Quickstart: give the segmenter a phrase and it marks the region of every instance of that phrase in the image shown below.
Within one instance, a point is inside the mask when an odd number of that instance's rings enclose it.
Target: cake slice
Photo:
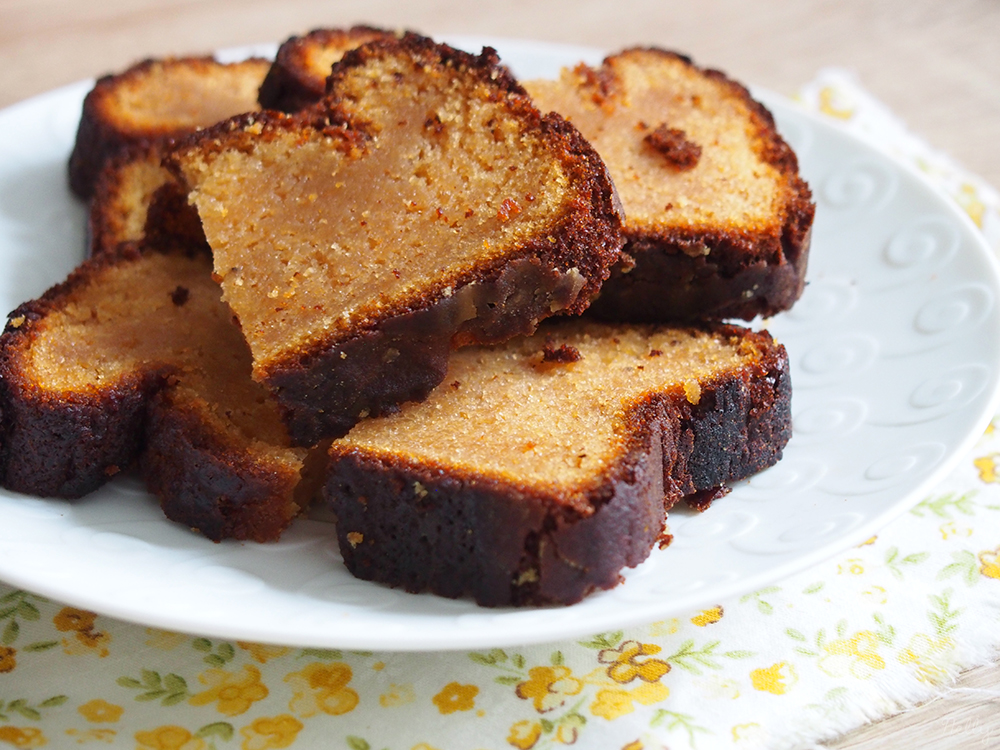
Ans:
[[[126,147],[111,157],[102,169],[96,183],[89,207],[88,224],[88,253],[92,255],[111,250],[124,243],[139,243],[164,247],[181,246],[209,251],[197,212],[187,201],[187,196],[171,173],[161,165],[166,146],[159,144]]]
[[[257,92],[271,65],[270,61],[256,58],[230,64],[223,64],[210,57],[145,60],[118,74],[101,77],[85,99],[75,144],[69,163],[70,188],[81,198],[90,199],[102,167],[115,154],[127,146],[146,146],[202,128],[237,114],[257,110]]]
[[[313,486],[301,481],[307,452],[292,447],[275,403],[265,389],[250,379],[250,354],[211,276],[211,261],[205,253],[165,252],[125,245],[85,261],[65,282],[12,312],[0,342],[0,412],[3,416],[0,443],[0,480],[5,488],[35,495],[74,498],[89,493],[140,458],[145,479],[167,516],[216,540],[228,537],[264,541],[275,539],[308,501]]]
[[[584,310],[617,258],[623,240],[614,189],[598,156],[574,128],[557,115],[542,116],[489,49],[476,57],[411,34],[401,39],[370,43],[348,53],[333,69],[328,97],[315,107],[292,117],[269,111],[235,118],[190,137],[175,148],[168,160],[189,191],[213,253],[215,274],[253,352],[253,378],[269,386],[283,405],[293,440],[302,445],[344,434],[359,419],[395,409],[399,402],[422,399],[443,378],[450,348],[480,342],[496,342],[534,330],[540,319],[562,312],[575,314]]]
[[[333,28],[316,29],[302,36],[293,36],[280,45],[272,65],[259,90],[258,99],[262,108],[292,113],[316,102],[323,97],[332,65],[341,59],[346,52],[371,41],[391,39],[401,36],[393,32],[368,26],[355,26],[347,29]]]
[[[568,604],[620,582],[620,569],[643,561],[664,530],[665,511],[682,498],[716,490],[777,462],[790,435],[790,385],[787,354],[769,335],[731,326],[704,328],[614,325],[579,319],[546,322],[535,335],[491,348],[472,347],[454,354],[444,383],[420,404],[407,404],[395,415],[366,420],[331,445],[326,500],[337,517],[337,537],[347,568],[356,576],[413,591],[429,591],[449,597],[469,596],[485,606]]]
[[[658,49],[628,49],[607,58],[599,69],[582,65],[564,71],[558,81],[534,80],[524,84],[540,109],[558,111],[578,127],[604,159],[621,196],[628,242],[621,259],[590,311],[610,320],[649,321],[744,318],[773,314],[791,307],[803,290],[813,210],[809,188],[799,175],[796,156],[776,131],[772,115],[741,86],[718,71],[701,69],[685,57]]]

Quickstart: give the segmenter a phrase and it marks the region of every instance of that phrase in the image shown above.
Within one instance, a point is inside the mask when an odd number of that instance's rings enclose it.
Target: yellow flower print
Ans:
[[[248,726],[243,728],[239,731],[245,738],[241,746],[243,750],[276,750],[289,747],[293,744],[304,725],[294,717],[286,714],[271,718],[263,717],[255,720]]]
[[[866,546],[870,546],[874,544],[877,540],[877,535],[871,537],[863,542],[856,547],[860,548]]]
[[[94,723],[110,723],[117,722],[121,717],[124,711],[121,706],[107,702],[101,699],[94,699],[78,707],[78,712],[88,721]]]
[[[300,717],[309,718],[321,712],[331,715],[341,715],[350,712],[359,704],[359,694],[348,686],[354,675],[349,665],[341,662],[326,663],[314,662],[301,670],[287,675],[284,680],[291,685],[294,694],[288,708]]]
[[[961,184],[959,192],[954,197],[977,226],[982,230],[986,209],[985,205],[978,195],[975,186],[968,183]]]
[[[267,645],[248,642],[237,641],[237,645],[242,649],[246,651],[259,663],[266,664],[269,660],[283,656],[290,652],[291,649],[287,647]]]
[[[415,695],[411,684],[404,684],[398,685],[394,683],[390,683],[388,692],[380,695],[379,699],[380,705],[387,708],[399,706],[411,703],[415,701]]]
[[[659,637],[676,634],[680,628],[680,621],[676,618],[672,618],[668,620],[655,622],[650,625],[649,634],[654,637]]]
[[[535,721],[521,720],[512,725],[507,738],[507,743],[521,750],[528,750],[536,744],[542,733],[542,727],[540,723]]]
[[[948,674],[946,670],[934,664],[933,660],[940,655],[952,650],[955,642],[950,638],[934,638],[922,633],[917,633],[912,637],[908,646],[900,651],[896,660],[905,665],[914,665],[916,677],[922,682],[933,684],[940,684],[948,678]]]
[[[979,554],[979,560],[981,564],[980,571],[982,575],[989,578],[1000,579],[1000,547],[992,551],[985,551]]]
[[[96,654],[100,658],[108,657],[109,651],[107,645],[111,640],[110,634],[92,630],[82,630],[74,633],[73,638],[62,638],[63,651],[68,655]]]
[[[190,705],[201,706],[218,702],[217,711],[230,717],[246,712],[253,703],[268,696],[268,688],[262,684],[260,671],[252,665],[243,666],[242,674],[236,674],[218,669],[210,669],[199,676],[199,681],[209,689],[192,696],[188,701]]]
[[[638,702],[644,705],[651,705],[666,699],[669,695],[669,689],[660,683],[645,683],[630,691],[619,688],[601,689],[597,694],[595,700],[590,707],[591,713],[609,720],[613,720],[634,711],[633,702]]]
[[[880,642],[877,636],[869,631],[860,631],[851,637],[833,641],[823,647],[827,654],[819,660],[818,667],[832,677],[841,677],[849,674],[858,679],[869,679],[875,672],[885,668],[885,662],[877,652]]]
[[[970,527],[960,527],[956,525],[954,521],[949,521],[941,526],[939,530],[944,541],[954,536],[963,536],[968,537],[972,535],[973,531]]]
[[[4,646],[0,646],[0,673],[7,673],[12,671],[16,666],[16,650],[12,648]]]
[[[605,689],[599,691],[594,702],[590,708],[591,713],[609,720],[613,720],[630,713],[634,710],[631,697],[625,689]]]
[[[543,713],[554,709],[564,704],[568,696],[579,694],[583,688],[583,682],[573,677],[570,669],[563,666],[539,666],[529,669],[529,679],[518,684],[515,692],[519,698],[532,701],[537,712]]]
[[[173,725],[159,727],[153,730],[136,732],[134,736],[138,744],[136,750],[206,750],[206,745],[203,740],[195,736],[185,728]]]
[[[764,732],[761,726],[757,723],[749,723],[745,724],[734,725],[731,730],[733,741],[738,744],[750,743],[754,746],[759,746],[764,738]]]
[[[4,742],[21,749],[36,748],[42,747],[47,744],[47,740],[43,733],[39,729],[32,727],[18,727],[5,725],[0,727],[0,742]]]
[[[864,569],[861,558],[852,558],[838,565],[838,574],[842,575],[846,574],[855,575],[861,575],[864,573]]]
[[[64,632],[75,631],[81,632],[93,630],[96,617],[95,613],[71,607],[65,607],[53,617],[53,623],[58,631]]]
[[[117,735],[117,731],[112,729],[97,729],[79,730],[72,728],[66,730],[66,734],[71,737],[77,737],[77,744],[83,744],[91,742],[103,742],[109,744],[113,743]]]
[[[467,711],[474,708],[474,700],[480,689],[474,685],[463,685],[456,682],[452,682],[447,685],[437,694],[431,698],[441,714],[448,714],[458,711]]]
[[[710,609],[702,611],[700,614],[692,618],[691,622],[697,626],[702,627],[718,622],[722,617],[724,612],[722,605],[718,605]]]
[[[839,119],[848,120],[852,118],[854,114],[854,108],[842,100],[844,96],[832,86],[824,86],[819,93],[819,107],[821,112],[828,115]]]
[[[861,595],[879,605],[887,604],[888,599],[888,592],[884,587],[877,585],[872,585],[871,587],[863,591]]]
[[[146,628],[146,632],[148,636],[144,645],[162,650],[172,650],[184,644],[189,638],[189,636],[179,633],[152,628]]]
[[[980,480],[985,483],[995,483],[1000,481],[1000,474],[997,470],[996,458],[996,454],[991,454],[986,456],[974,459],[973,464],[978,470]]]
[[[660,652],[661,648],[654,644],[645,644],[632,640],[623,642],[617,649],[605,649],[600,651],[598,655],[598,661],[603,664],[609,664],[607,675],[617,682],[624,684],[638,678],[646,682],[656,682],[671,670],[670,665],[662,660],[650,659],[639,661],[638,657],[653,655]]]
[[[769,692],[775,695],[785,695],[788,690],[798,679],[794,666],[786,662],[779,662],[769,667],[755,670],[750,673],[751,682],[755,690],[763,692]]]

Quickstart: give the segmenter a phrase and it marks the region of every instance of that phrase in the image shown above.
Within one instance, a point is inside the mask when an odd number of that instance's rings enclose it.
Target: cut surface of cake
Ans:
[[[701,328],[613,325],[584,320],[558,320],[545,323],[534,336],[493,347],[470,347],[453,355],[444,383],[422,403],[404,405],[397,414],[361,422],[347,436],[331,443],[326,499],[337,518],[338,541],[347,567],[355,576],[417,591],[429,591],[449,597],[469,596],[486,606],[568,604],[620,582],[620,570],[644,560],[663,531],[666,510],[683,497],[719,488],[776,463],[790,435],[790,385],[787,354],[769,335],[731,326]]]
[[[294,36],[282,43],[276,54],[275,61],[261,85],[258,98],[262,108],[294,112],[316,102],[324,95],[327,81],[333,64],[341,59],[346,52],[368,42],[396,38],[397,33],[367,26],[355,26],[347,29],[332,28],[316,29],[302,36]]]
[[[196,210],[188,204],[186,195],[172,174],[161,165],[164,147],[156,144],[127,147],[117,153],[103,167],[96,183],[89,207],[88,224],[88,254],[93,255],[114,249],[121,244],[129,242],[168,247],[179,244],[186,247],[208,249]]]
[[[615,191],[598,156],[577,131],[556,115],[542,116],[489,50],[476,57],[410,34],[401,39],[368,44],[350,52],[333,68],[328,97],[315,107],[292,117],[269,111],[237,118],[204,131],[179,144],[169,158],[198,210],[214,258],[215,274],[253,352],[255,378],[271,387],[284,407],[293,439],[304,445],[345,433],[360,418],[394,409],[399,402],[420,399],[442,379],[451,347],[499,341],[533,331],[540,320],[559,312],[581,313],[606,277],[623,243]]]
[[[125,245],[85,261],[66,281],[12,312],[0,342],[0,412],[3,416],[0,455],[0,479],[6,488],[31,494],[75,498],[92,491],[139,459],[148,486],[159,498],[167,516],[216,540],[228,537],[264,541],[275,539],[306,502],[300,482],[306,451],[292,448],[276,404],[264,388],[250,379],[250,354],[211,276],[211,261],[205,253],[162,252]]]
[[[658,321],[697,319],[751,318],[788,309],[800,295],[804,284],[810,231],[814,210],[809,189],[799,175],[796,156],[776,131],[772,115],[739,84],[717,71],[698,68],[687,58],[664,50],[635,48],[608,57],[599,69],[582,65],[563,71],[559,80],[533,80],[524,84],[541,110],[557,110],[579,128],[605,160],[621,197],[628,243],[619,263],[591,311],[611,320]]]
[[[270,61],[255,58],[235,63],[223,64],[210,57],[144,60],[121,73],[100,78],[85,99],[75,144],[69,163],[70,187],[80,198],[90,199],[99,174],[108,159],[125,147],[148,145],[191,132],[237,114],[256,110],[258,89],[271,65]]]

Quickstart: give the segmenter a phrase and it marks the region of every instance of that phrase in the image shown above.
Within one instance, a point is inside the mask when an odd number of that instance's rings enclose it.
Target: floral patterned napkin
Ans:
[[[193,637],[116,621],[0,584],[0,748],[107,746],[148,750],[268,750],[274,748],[347,748],[351,750],[476,750],[575,747],[618,750],[806,747],[940,693],[961,670],[993,661],[1000,645],[1000,434],[992,426],[970,455],[916,507],[859,547],[780,583],[678,618],[570,642],[484,651],[424,654],[350,652],[274,646]],[[842,71],[823,71],[798,97],[803,107],[834,117],[885,150],[920,167],[959,202],[994,245],[1000,249],[1000,199],[995,191],[908,133],[898,120]]]

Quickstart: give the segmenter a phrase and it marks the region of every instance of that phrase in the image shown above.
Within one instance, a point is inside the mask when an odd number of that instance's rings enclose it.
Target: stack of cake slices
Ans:
[[[69,173],[74,192],[90,201],[89,257],[67,280],[12,312],[0,341],[0,481],[11,490],[45,496],[79,498],[135,463],[168,517],[213,539],[272,541],[310,506],[330,508],[345,564],[356,577],[494,606],[568,604],[621,581],[621,572],[667,541],[666,514],[682,498],[702,508],[733,483],[777,462],[791,434],[788,354],[768,335],[724,322],[785,311],[802,292],[813,207],[794,154],[776,133],[771,116],[743,87],[676,54],[654,49],[626,49],[595,69],[580,65],[555,81],[517,82],[489,48],[474,56],[415,34],[357,27],[313,32],[282,44],[275,61],[224,64],[205,58],[148,61],[99,81],[86,100]]]

